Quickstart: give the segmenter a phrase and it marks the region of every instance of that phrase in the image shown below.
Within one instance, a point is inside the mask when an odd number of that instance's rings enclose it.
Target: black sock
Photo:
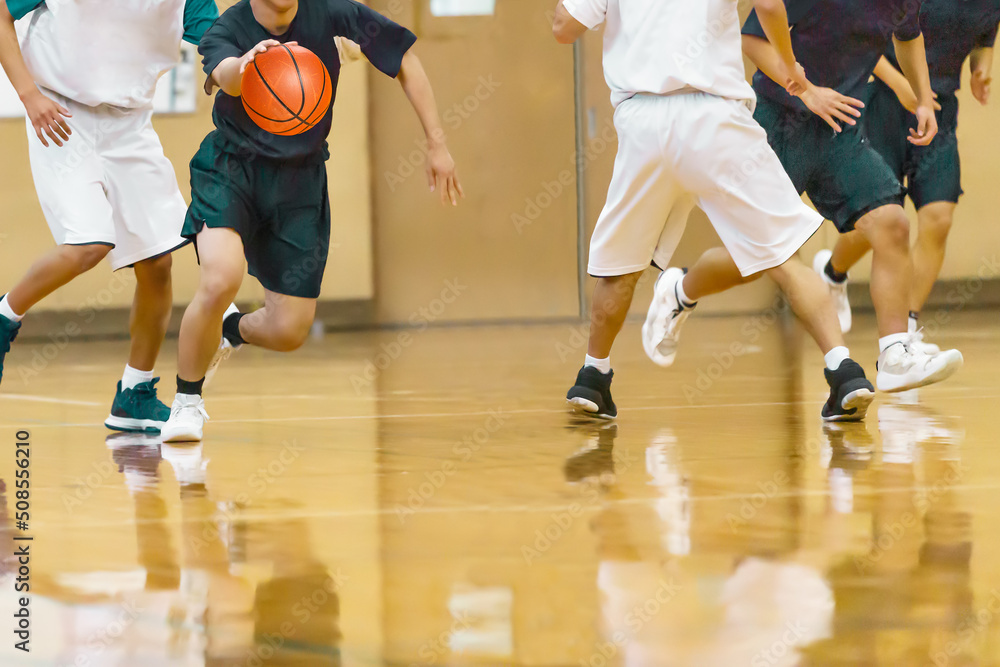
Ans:
[[[239,328],[239,324],[244,314],[239,312],[231,314],[223,320],[223,335],[234,347],[244,344],[245,340],[241,336]]]
[[[917,311],[911,311],[913,310],[909,311],[909,318],[913,319],[914,321],[918,321],[919,319],[919,312]]]
[[[848,273],[841,273],[835,270],[832,265],[832,260],[826,264],[824,271],[827,276],[835,283],[844,283],[848,278]]]
[[[198,395],[202,395],[203,387],[205,381],[204,377],[197,381],[186,381],[177,376],[177,394]]]

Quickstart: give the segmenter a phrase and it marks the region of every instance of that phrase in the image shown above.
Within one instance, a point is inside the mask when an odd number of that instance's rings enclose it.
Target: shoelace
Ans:
[[[171,419],[181,416],[179,415],[186,410],[195,410],[201,414],[205,421],[209,421],[210,418],[202,402],[197,404],[193,404],[175,405],[171,412]]]

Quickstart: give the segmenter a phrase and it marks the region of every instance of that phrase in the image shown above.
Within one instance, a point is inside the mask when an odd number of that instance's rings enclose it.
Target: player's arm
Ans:
[[[798,96],[811,111],[821,118],[837,132],[841,131],[841,123],[855,125],[864,105],[862,101],[841,94],[835,90],[816,86],[805,78],[805,88]],[[743,34],[743,51],[747,56],[766,76],[779,83],[786,81],[786,68],[778,51],[765,39],[753,35]]]
[[[789,94],[797,96],[804,92],[808,84],[804,72],[796,61],[791,39],[787,11],[783,0],[755,0],[754,4],[757,18],[766,38],[766,43],[771,47],[766,60],[770,72],[765,72],[768,76],[785,87]]]
[[[874,71],[874,75],[889,87],[896,95],[901,105],[911,113],[915,114],[918,107],[919,101],[908,80],[887,58],[882,56]],[[934,108],[939,111],[942,107],[937,101],[937,94],[934,92]]]
[[[61,105],[42,94],[38,88],[24,60],[17,37],[14,24],[15,19],[4,0],[0,0],[0,63],[23,104],[34,129],[43,146],[48,147],[47,135],[59,147],[73,133],[64,119],[71,117],[71,113]]]
[[[938,128],[935,110],[934,92],[931,88],[929,71],[926,59],[924,37],[919,34],[916,38],[904,41],[894,36],[896,55],[903,73],[917,98],[916,114],[918,125],[916,129],[910,129],[909,141],[915,145],[924,146],[929,145],[937,134]]]
[[[561,44],[573,44],[583,35],[588,31],[588,27],[575,18],[567,9],[563,0],[559,0],[553,20],[553,34],[557,42]]]
[[[430,190],[440,192],[442,204],[449,201],[454,205],[458,205],[458,199],[464,196],[464,192],[457,176],[455,163],[447,147],[445,136],[432,87],[420,60],[411,47],[402,58],[397,79],[419,118],[425,134],[428,146],[427,174]]]

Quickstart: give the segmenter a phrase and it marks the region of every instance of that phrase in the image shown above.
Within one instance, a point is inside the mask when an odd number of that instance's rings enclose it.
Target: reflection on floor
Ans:
[[[573,423],[560,400],[582,357],[578,326],[468,328],[326,336],[291,356],[244,349],[223,367],[207,398],[211,419],[201,446],[162,446],[155,437],[108,433],[101,425],[124,353],[121,343],[72,342],[63,352],[18,342],[9,358],[0,400],[0,429],[9,453],[0,458],[0,616],[10,619],[17,607],[18,537],[31,536],[31,654],[16,651],[11,633],[0,646],[0,665],[58,666],[583,665],[730,667],[737,665],[1000,665],[1000,457],[994,420],[1000,355],[993,343],[995,313],[956,315],[935,340],[962,348],[968,364],[949,384],[878,400],[866,424],[823,425],[817,417],[824,394],[821,359],[793,326],[756,326],[747,317],[691,320],[675,368],[665,371],[646,363],[631,323],[615,356],[618,424]],[[19,530],[14,453],[16,431],[30,431],[32,493],[28,531]],[[849,342],[873,373],[874,323],[861,318]],[[164,386],[172,376],[173,347],[164,352]]]

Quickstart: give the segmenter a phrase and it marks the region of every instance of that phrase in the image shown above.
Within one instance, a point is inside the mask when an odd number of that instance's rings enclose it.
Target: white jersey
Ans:
[[[184,27],[185,0],[48,0],[28,16],[29,25],[22,43],[22,51],[27,65],[38,85],[87,106],[110,105],[125,108],[150,108],[158,78],[178,62]]]
[[[612,103],[616,106],[637,94],[667,95],[692,89],[725,98],[744,100],[756,99],[753,90],[746,80],[742,54],[740,22],[736,0],[564,0],[565,9],[578,21],[590,29],[606,22],[604,41],[604,67],[606,80],[612,92]]]

